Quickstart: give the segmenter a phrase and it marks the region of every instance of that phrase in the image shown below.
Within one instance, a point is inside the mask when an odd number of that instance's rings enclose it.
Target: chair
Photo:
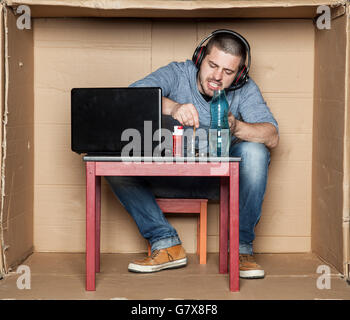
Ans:
[[[158,198],[156,200],[161,210],[165,213],[199,213],[197,224],[197,255],[199,256],[199,260],[200,264],[206,264],[207,246],[207,205],[208,199],[178,199],[180,198],[168,199]],[[148,244],[148,253],[150,256],[151,252],[149,243]]]

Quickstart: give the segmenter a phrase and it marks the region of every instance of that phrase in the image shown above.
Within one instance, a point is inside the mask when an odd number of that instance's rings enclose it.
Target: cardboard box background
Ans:
[[[349,238],[349,126],[348,107],[350,102],[349,71],[349,3],[344,0],[317,1],[313,0],[266,1],[262,0],[236,1],[225,0],[211,1],[200,0],[182,1],[167,1],[91,0],[82,2],[78,0],[8,0],[1,3],[1,8],[4,13],[1,29],[1,53],[4,62],[1,66],[2,95],[1,104],[2,158],[0,233],[0,273],[24,259],[33,249],[33,135],[34,121],[32,116],[37,108],[33,98],[33,30],[21,32],[16,28],[16,19],[13,15],[17,5],[24,4],[30,5],[32,18],[63,17],[85,17],[106,17],[148,18],[141,21],[148,21],[152,18],[177,18],[177,22],[186,23],[185,17],[196,23],[204,22],[203,18],[213,17],[222,22],[227,18],[232,22],[240,22],[234,18],[253,18],[260,22],[274,22],[278,18],[287,18],[280,21],[297,23],[304,18],[311,27],[316,18],[316,10],[319,5],[330,5],[332,15],[332,23],[337,20],[335,29],[318,31],[313,25],[315,47],[313,51],[315,73],[311,76],[315,83],[312,96],[313,108],[307,107],[309,97],[301,95],[298,104],[293,103],[292,108],[283,108],[281,113],[273,104],[273,99],[285,98],[283,102],[290,101],[284,91],[279,98],[276,91],[268,92],[262,87],[264,96],[273,110],[281,125],[280,114],[287,129],[291,123],[295,128],[308,128],[309,116],[313,117],[314,133],[312,137],[312,186],[306,186],[308,194],[297,188],[306,188],[299,182],[308,182],[307,178],[300,180],[299,169],[294,167],[295,175],[279,176],[278,163],[286,171],[286,166],[277,158],[292,159],[295,154],[308,157],[309,148],[300,135],[301,143],[287,144],[272,157],[271,176],[276,176],[283,184],[275,184],[269,181],[267,198],[273,195],[279,201],[305,206],[300,200],[312,205],[312,213],[305,219],[304,230],[312,215],[312,229],[308,236],[276,236],[266,237],[260,242],[260,230],[255,248],[261,243],[279,247],[292,243],[302,248],[312,238],[311,250],[332,264],[349,278],[350,255]],[[81,159],[71,157],[69,163],[74,183],[56,182],[38,185],[43,189],[50,186],[54,201],[49,205],[43,200],[41,208],[47,208],[54,213],[52,218],[62,218],[63,223],[56,228],[50,223],[45,227],[57,233],[49,234],[42,241],[50,241],[59,237],[61,242],[68,235],[76,238],[75,246],[81,246],[83,235],[81,207],[84,203],[79,198],[82,194]],[[49,143],[55,142],[60,148],[52,168],[36,167],[37,176],[43,168],[51,179],[52,172],[61,170],[66,178],[67,152],[67,135],[71,134],[57,125],[51,127],[62,140],[51,139],[55,134],[42,138]],[[67,224],[67,214],[60,217],[57,213],[62,207],[62,203],[54,202],[60,200],[55,185],[67,191],[69,196],[61,194],[61,199],[66,200],[75,192],[77,198],[64,203],[65,208],[72,211],[71,224]],[[212,237],[210,250],[215,250],[215,228],[217,207],[213,206],[208,210],[213,228],[208,234]],[[271,59],[269,67],[263,74],[274,80],[274,70],[281,68]],[[307,114],[305,118],[290,122],[288,111],[292,114],[295,108],[300,112]],[[104,184],[106,197],[121,218],[117,203]],[[271,216],[272,226],[280,220],[279,208],[275,208],[275,214]],[[41,147],[43,159],[52,160],[48,152],[51,148]],[[283,229],[293,233],[300,225],[296,217],[294,227]],[[70,30],[66,30],[61,43],[69,42]],[[53,78],[66,79],[59,68]],[[339,108],[330,116],[329,111],[335,101]],[[283,33],[279,40],[284,46],[289,39]],[[265,84],[260,81],[258,73],[253,77],[261,87]],[[288,194],[296,190],[298,203]],[[52,98],[48,93],[43,103],[50,104]],[[108,44],[102,45],[97,51],[108,51]],[[265,33],[261,29],[259,41],[266,40]],[[276,196],[282,190],[288,190],[281,199]],[[271,231],[261,221],[258,228]],[[61,108],[54,111],[62,115],[68,110]],[[89,43],[77,39],[77,44],[82,43],[89,49]],[[72,67],[79,65],[80,58],[76,57]],[[298,76],[300,72],[297,65],[292,71]],[[51,132],[47,122],[45,129],[41,133]],[[93,19],[108,23],[111,19]],[[65,90],[52,88],[56,94]],[[68,103],[64,92],[60,98]],[[344,99],[337,99],[339,90]],[[58,61],[52,61],[47,71]],[[198,29],[197,40],[201,40],[198,32],[205,32]],[[110,225],[109,220],[105,218],[106,225]],[[64,24],[69,19],[60,19]],[[126,18],[117,20],[125,23]],[[187,222],[177,221],[184,226]],[[35,127],[41,126],[36,120]],[[140,239],[134,237],[135,244]],[[153,23],[161,20],[151,19]],[[126,224],[132,229],[130,221]],[[255,20],[245,19],[248,23]],[[39,154],[35,150],[35,159]],[[300,151],[294,152],[301,145]],[[42,220],[44,229],[46,221]],[[148,72],[152,69],[153,60]],[[292,23],[290,31],[295,27]],[[308,200],[311,193],[312,201]],[[45,215],[49,222],[50,216]],[[104,65],[100,70],[106,70]],[[296,138],[290,135],[292,141]],[[301,50],[296,46],[295,51]],[[8,150],[11,157],[7,157]],[[140,240],[139,247],[143,245]]]
[[[310,20],[216,20],[197,21],[181,20],[149,20],[45,19],[36,19],[34,23],[35,107],[35,194],[34,245],[36,251],[82,252],[85,248],[85,179],[84,166],[80,156],[70,152],[70,88],[78,87],[126,86],[169,62],[190,59],[198,42],[213,30],[220,28],[233,29],[243,34],[251,44],[252,54],[251,76],[260,87],[264,97],[280,124],[281,145],[272,152],[271,168],[262,217],[257,229],[256,252],[310,252],[311,222],[311,171],[314,47],[314,28]],[[112,194],[108,186],[104,184],[102,206],[102,252],[136,252],[146,250],[145,242],[139,235],[135,224]],[[171,221],[178,230],[188,252],[195,252],[196,224],[195,217],[172,217]],[[211,204],[209,210],[208,249],[213,252],[218,250],[218,204]]]

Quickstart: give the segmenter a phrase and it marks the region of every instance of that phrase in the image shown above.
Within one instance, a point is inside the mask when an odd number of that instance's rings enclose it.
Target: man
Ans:
[[[262,97],[259,89],[251,78],[242,87],[236,90],[227,92],[227,97],[230,107],[229,120],[230,130],[233,136],[233,141],[230,147],[230,156],[241,157],[240,170],[240,231],[239,235],[240,267],[240,277],[247,278],[264,278],[264,270],[254,261],[252,244],[255,237],[254,228],[260,218],[262,204],[265,192],[270,156],[269,150],[277,146],[279,140],[278,125]],[[215,90],[229,88],[239,72],[245,64],[247,52],[247,48],[241,40],[228,32],[220,32],[210,38],[205,48],[205,53],[199,65],[190,60],[180,63],[174,62],[157,70],[131,86],[162,87],[162,114],[170,116],[185,126],[208,129],[210,125],[210,101]],[[128,269],[134,272],[153,272],[169,268],[181,267],[187,264],[186,254],[176,231],[167,221],[157,204],[152,190],[156,189],[152,179],[125,177],[106,177],[114,192],[126,209],[133,217],[142,235],[150,242],[152,253],[150,257],[130,263]]]

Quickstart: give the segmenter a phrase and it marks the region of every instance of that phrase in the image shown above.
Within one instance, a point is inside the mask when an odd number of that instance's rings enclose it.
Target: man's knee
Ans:
[[[260,182],[264,184],[266,183],[268,171],[268,167],[270,162],[270,153],[268,149],[264,144],[251,142],[242,142],[234,148],[234,156],[241,157],[240,167],[241,177],[246,183],[251,183],[255,185],[260,185]]]
[[[235,156],[239,156],[242,158],[242,162],[247,162],[258,165],[261,164],[266,164],[268,165],[270,161],[270,154],[269,150],[264,144],[260,143],[250,142],[245,142],[246,141],[239,143],[239,144],[236,148]]]

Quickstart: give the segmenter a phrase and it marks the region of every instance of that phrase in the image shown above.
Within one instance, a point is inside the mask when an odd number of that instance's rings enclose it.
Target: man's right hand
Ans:
[[[179,121],[182,125],[187,126],[195,126],[197,129],[199,126],[199,115],[197,110],[193,104],[183,104],[177,103],[174,107],[171,113],[171,116],[175,119]]]

